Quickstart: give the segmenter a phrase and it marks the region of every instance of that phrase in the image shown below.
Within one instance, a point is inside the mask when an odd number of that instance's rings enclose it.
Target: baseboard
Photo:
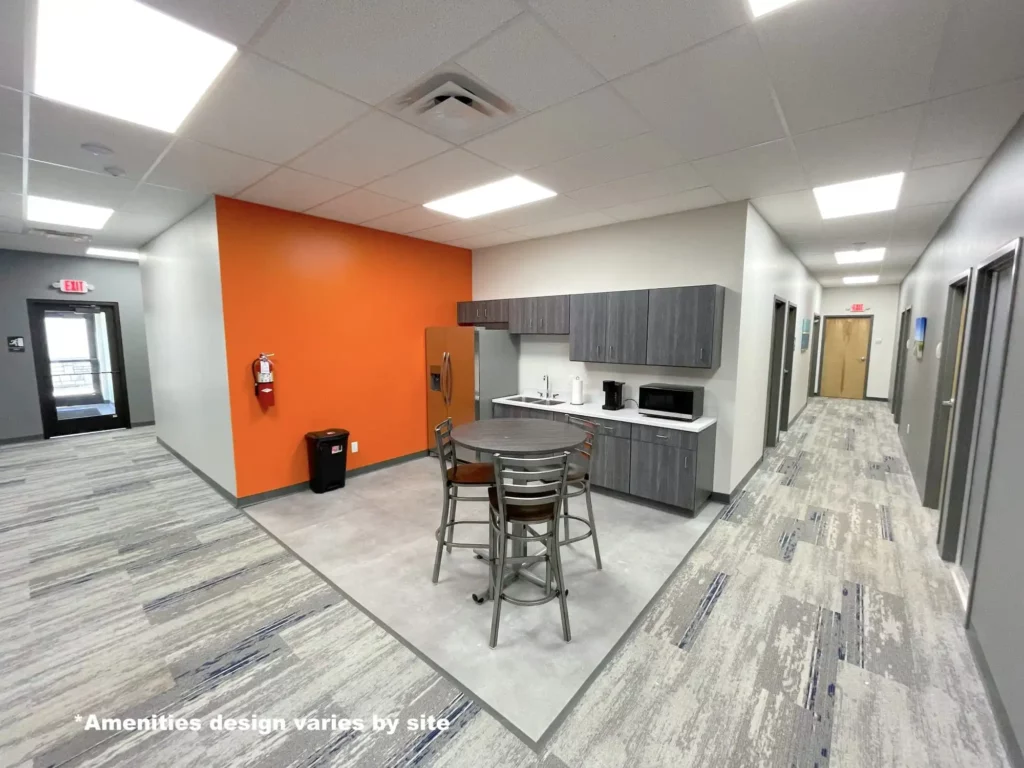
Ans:
[[[155,420],[150,420],[148,421],[131,422],[131,427],[133,428],[151,426],[155,425]]]
[[[1013,731],[1011,722],[1001,698],[973,627],[967,626],[966,634],[970,648],[976,664],[981,675],[988,699],[993,711],[999,732],[1010,763],[1015,768],[1024,768],[1024,755]]]
[[[235,507],[238,501],[237,497],[215,481],[209,476],[165,442],[162,438],[156,437],[157,443],[165,449],[203,480]]]
[[[735,487],[730,493],[712,492],[710,500],[722,503],[727,504],[736,499],[742,490],[756,472],[760,469],[763,462],[763,455],[751,468],[740,482]]]
[[[45,438],[42,434],[8,438],[0,438],[0,445],[10,445],[30,442],[41,441]]]
[[[890,398],[886,397],[865,397],[864,399],[869,401],[884,402],[888,402]]]

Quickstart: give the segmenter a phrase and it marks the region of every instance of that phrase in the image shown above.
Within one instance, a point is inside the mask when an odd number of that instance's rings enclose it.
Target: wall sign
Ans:
[[[864,312],[866,308],[863,303],[858,303],[850,305],[852,306],[849,309],[850,312]]]
[[[83,280],[71,279],[62,279],[52,284],[52,287],[56,288],[63,293],[67,293],[84,294],[91,290],[95,290],[95,286],[92,285]]]
[[[25,341],[24,337],[18,336],[7,336],[7,348],[9,352],[25,352]]]
[[[916,355],[919,359],[923,356],[925,344],[927,321],[926,317],[919,317],[915,319],[914,336],[913,340],[915,345],[915,349]]]

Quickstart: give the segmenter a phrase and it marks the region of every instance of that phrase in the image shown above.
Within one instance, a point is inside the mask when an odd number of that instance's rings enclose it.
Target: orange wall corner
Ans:
[[[240,498],[305,482],[308,475],[304,433],[334,427],[349,430],[360,451],[347,459],[350,470],[426,449],[425,328],[456,325],[456,302],[472,299],[472,252],[459,248],[217,196],[216,206],[237,494]],[[262,352],[274,353],[275,404],[264,414],[254,396],[250,364]]]

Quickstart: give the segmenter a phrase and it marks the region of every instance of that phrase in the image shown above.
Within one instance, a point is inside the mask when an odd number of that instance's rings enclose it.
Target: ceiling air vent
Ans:
[[[485,87],[471,80],[469,76],[458,72],[447,71],[434,75],[412,90],[394,99],[383,107],[390,113],[445,140],[459,144],[493,130],[510,121],[515,115],[513,106]]]
[[[92,236],[87,234],[81,233],[65,232],[42,228],[29,228],[25,234],[35,235],[77,243],[88,243],[92,241]]]

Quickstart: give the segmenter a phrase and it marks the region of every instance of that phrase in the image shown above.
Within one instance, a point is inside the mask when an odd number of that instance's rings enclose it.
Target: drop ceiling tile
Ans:
[[[536,224],[513,228],[508,230],[509,234],[524,239],[543,237],[613,224],[618,220],[599,212],[586,212],[570,217]]]
[[[125,178],[138,180],[142,178],[174,138],[169,134],[142,126],[62,104],[33,97],[31,101],[30,126],[30,158],[103,174],[106,167],[114,166],[123,170]],[[95,155],[82,149],[83,143],[97,143],[114,150],[110,155]]]
[[[457,59],[457,63],[488,86],[493,88],[525,112],[538,111],[601,84],[602,80],[545,27],[529,14],[523,14]]]
[[[653,133],[647,133],[594,149],[554,163],[530,170],[526,175],[533,181],[560,192],[566,192],[592,186],[675,165],[682,160],[679,152]]]
[[[855,2],[824,2],[810,0],[761,18],[755,25],[773,83],[791,132],[796,134],[924,101],[928,98],[930,78],[938,52],[950,0],[859,0]]]
[[[705,187],[644,201],[607,208],[603,212],[619,221],[635,220],[717,205],[726,202],[719,193],[710,187]]]
[[[272,164],[186,139],[178,139],[146,180],[154,184],[192,191],[233,196],[275,169]]]
[[[648,127],[609,86],[601,86],[511,124],[470,142],[465,146],[469,150],[509,169],[520,171],[551,163],[621,139],[647,132]]]
[[[247,44],[278,4],[278,0],[217,0],[213,3],[208,0],[145,0],[146,4],[154,7],[193,26],[237,45]]]
[[[892,230],[894,215],[892,211],[836,219],[820,220],[816,223],[796,224],[788,226],[785,233],[778,232],[792,247],[802,253],[809,251],[824,251],[829,252],[856,247],[862,242],[866,248],[886,244]]]
[[[444,62],[454,57],[519,13],[522,9],[512,0],[433,0],[429,2],[409,2],[405,0],[341,0],[329,3],[318,0],[293,0],[256,44],[256,51],[329,86],[371,104],[376,104]]]
[[[510,173],[503,168],[461,149],[452,149],[368,185],[368,189],[413,203],[421,204],[507,177]]]
[[[309,209],[308,214],[316,216],[356,224],[364,222],[408,207],[408,203],[388,197],[363,189],[356,189],[339,197]]]
[[[915,142],[923,114],[923,106],[916,105],[797,135],[794,139],[798,155],[813,187],[909,170]]]
[[[986,161],[982,159],[977,159],[939,166],[935,166],[910,172],[906,177],[899,201],[900,207],[911,207],[946,202],[957,202],[983,168]]]
[[[454,246],[471,249],[478,249],[513,242],[519,239],[507,231],[499,230],[494,232],[477,235],[450,241],[449,244]]]
[[[452,145],[402,121],[378,111],[372,111],[318,146],[289,163],[292,168],[357,186],[362,186],[447,150]]]
[[[624,75],[665,57],[684,50],[748,21],[742,0],[649,0],[643,3],[629,3],[611,0],[529,0],[530,6],[546,20],[566,40],[609,79]]]
[[[23,94],[13,90],[0,88],[0,152],[19,156],[23,153],[22,136],[22,110]]]
[[[808,190],[755,198],[750,202],[780,236],[784,238],[819,231],[822,220],[812,192]]]
[[[1024,28],[1024,4],[1017,0],[955,0],[946,28],[944,39],[932,79],[932,96],[939,97],[1024,76],[1024,48],[1021,44],[1021,32]]]
[[[94,236],[93,245],[120,248],[140,248],[165,231],[176,222],[168,220],[168,217],[157,214],[144,214],[116,211],[101,232]]]
[[[293,211],[303,211],[351,191],[353,187],[341,183],[282,167],[257,182],[238,195],[238,199]]]
[[[452,221],[441,225],[420,230],[413,233],[416,238],[440,242],[451,242],[494,231],[499,228],[482,218]]]
[[[615,87],[656,129],[663,137],[681,150],[685,160],[716,155],[784,137],[784,130],[777,112],[756,40],[748,28],[744,27],[730,32],[690,50],[616,81]]]
[[[96,174],[57,165],[53,165],[36,161],[29,161],[28,190],[30,195],[36,195],[91,205],[118,208],[131,194],[137,183],[125,178],[117,178],[104,174]]]
[[[895,244],[904,244],[908,242],[927,242],[933,237],[954,206],[953,202],[946,202],[899,209],[896,214],[891,237],[891,241]]]
[[[25,10],[28,0],[4,0],[0,6],[0,85],[21,90],[24,86],[24,78],[23,74],[24,56]]]
[[[121,232],[126,236],[147,238],[144,242],[165,230],[199,207],[208,198],[205,194],[174,189],[148,184],[143,184],[138,186],[129,198],[115,213],[110,222],[116,218]],[[110,225],[109,221],[103,231],[106,232]]]
[[[681,164],[667,168],[639,174],[607,183],[568,192],[567,196],[590,208],[598,209],[655,198],[686,191],[708,185],[690,164]]]
[[[997,147],[1024,111],[1024,78],[1003,84],[975,90],[933,101],[928,104],[914,156],[913,167],[920,168],[989,156]]]
[[[403,234],[407,234],[453,221],[452,217],[430,210],[419,205],[364,222],[363,225],[371,228]]]
[[[802,170],[796,154],[788,140],[783,139],[693,162],[696,172],[728,200],[739,200],[800,190],[806,187]]]
[[[22,195],[4,192],[0,192],[0,216],[8,219],[17,221],[20,229],[23,206],[23,200]]]
[[[12,155],[0,154],[0,193],[17,194],[22,194],[22,185],[23,163],[22,158]]]
[[[277,164],[284,163],[310,148],[365,113],[367,106],[251,53],[242,57],[231,67],[213,92],[186,124],[185,135],[208,144]]]
[[[10,233],[2,233],[0,237],[0,249],[20,250],[37,253],[51,253],[83,256],[85,249],[85,244],[60,239],[56,239],[41,235]]]
[[[581,204],[564,196],[556,196],[525,205],[520,206],[484,216],[475,220],[485,222],[494,229],[508,230],[514,227],[538,224],[577,215],[586,211],[585,207]]]

